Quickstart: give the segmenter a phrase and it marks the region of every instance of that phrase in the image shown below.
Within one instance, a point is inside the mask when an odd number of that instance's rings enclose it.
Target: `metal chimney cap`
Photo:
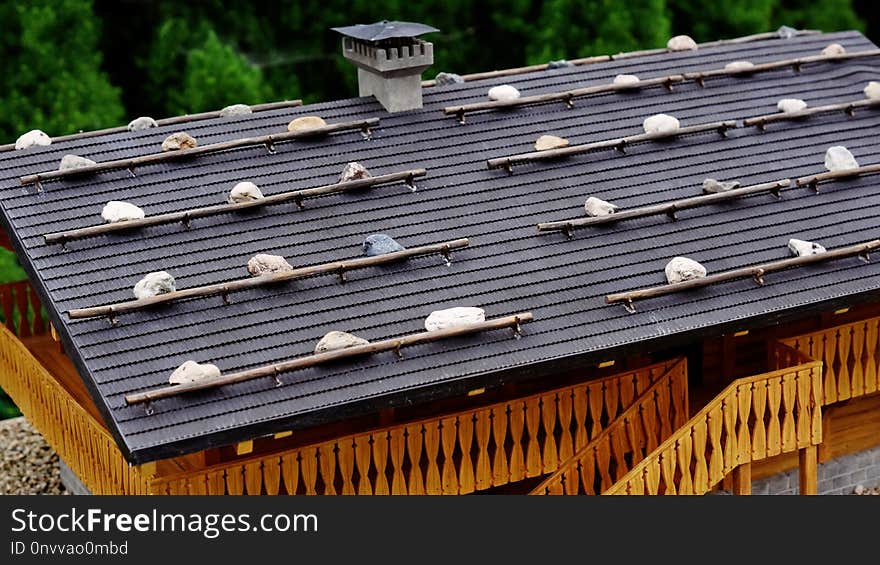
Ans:
[[[427,33],[441,31],[433,27],[419,23],[409,22],[383,20],[372,24],[358,24],[350,26],[338,27],[330,28],[334,31],[346,36],[365,41],[370,41],[375,42],[392,38],[412,38]]]

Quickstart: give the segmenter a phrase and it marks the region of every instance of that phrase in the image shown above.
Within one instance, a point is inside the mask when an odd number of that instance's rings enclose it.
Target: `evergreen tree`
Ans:
[[[538,22],[527,51],[529,62],[534,63],[546,62],[553,59],[584,57],[659,46],[663,45],[670,35],[670,21],[666,12],[666,0],[633,0],[625,3],[606,0],[547,0],[543,5]]]
[[[271,89],[264,81],[260,69],[251,64],[231,46],[222,42],[213,30],[208,30],[202,44],[187,53],[181,88],[168,91],[168,102],[171,114],[190,113],[218,109],[233,103],[254,104],[268,101],[272,98]]]
[[[261,69],[240,53],[234,45],[221,39],[208,20],[191,21],[178,17],[173,17],[163,21],[157,29],[149,57],[141,63],[149,80],[145,90],[153,108],[159,108],[154,113],[165,115],[175,115],[220,109],[227,105],[236,103],[255,104],[273,100],[273,90],[264,77]]]
[[[699,0],[669,0],[670,11],[672,15],[674,34],[688,34],[698,42],[704,42],[753,34],[774,30],[773,16],[780,0],[727,0],[719,2],[707,2]]]
[[[852,0],[786,0],[779,11],[778,20],[793,27],[817,29],[827,32],[853,29],[864,30],[864,25],[855,12]]]
[[[27,2],[0,2],[0,19],[3,23],[3,32],[0,36],[0,131],[5,140],[13,140],[22,133],[31,129],[42,129],[52,136],[118,125],[125,119],[119,90],[112,85],[101,68],[102,57],[98,47],[101,23],[93,16],[91,0],[32,0]]]

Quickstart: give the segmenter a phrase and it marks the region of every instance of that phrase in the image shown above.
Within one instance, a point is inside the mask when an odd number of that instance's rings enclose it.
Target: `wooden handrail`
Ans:
[[[635,466],[604,494],[705,494],[737,466],[821,443],[822,439],[821,361],[810,361],[796,366],[735,380],[649,455]]]
[[[95,412],[84,407],[81,400],[72,394],[59,375],[51,373],[26,345],[4,327],[0,326],[0,385],[12,398],[21,411],[57,453],[71,468],[93,494],[149,494],[150,466],[131,465],[124,458],[103,420]],[[65,358],[62,365],[69,363]]]
[[[596,481],[600,483],[599,493],[609,488],[642,460],[645,454],[649,454],[686,422],[688,416],[686,359],[680,359],[634,401],[631,406],[609,423],[602,431],[567,460],[559,464],[558,469],[531,491],[531,495],[595,493],[593,486]],[[675,391],[681,391],[678,396],[684,397],[684,406],[679,406],[671,400],[677,397]]]
[[[277,378],[280,374],[354,357],[386,351],[399,351],[402,347],[437,341],[479,332],[507,328],[514,328],[515,334],[519,334],[521,324],[531,322],[533,318],[532,312],[523,312],[518,314],[474,324],[442,330],[423,332],[328,352],[310,355],[299,358],[218,377],[179,385],[168,386],[140,393],[126,395],[125,400],[128,405],[139,404],[192,392],[206,390],[263,377],[273,377]]]
[[[571,238],[571,229],[614,223],[624,220],[664,214],[675,220],[675,212],[682,210],[722,202],[764,192],[770,192],[778,198],[780,194],[780,189],[788,187],[792,182],[787,179],[733,189],[728,191],[699,196],[618,212],[604,216],[581,218],[536,224],[539,232],[563,231]]]
[[[411,248],[382,255],[358,258],[310,266],[283,272],[268,273],[263,275],[204,286],[185,289],[141,299],[101,306],[68,310],[68,316],[73,319],[107,316],[113,321],[116,314],[135,311],[188,298],[216,296],[221,294],[226,302],[229,293],[323,274],[336,273],[344,282],[346,272],[358,269],[392,263],[413,257],[435,253],[440,253],[447,257],[452,250],[460,249],[468,246],[468,240],[463,238],[446,242]]]
[[[463,105],[446,107],[443,110],[444,114],[451,115],[456,115],[461,123],[465,123],[465,114],[469,112],[517,107],[532,105],[555,101],[563,101],[570,107],[574,106],[573,99],[596,94],[623,91],[636,90],[653,86],[662,86],[671,91],[674,83],[684,80],[683,75],[671,75],[669,76],[641,80],[635,83],[625,84],[607,84],[564,91],[523,97],[512,100],[481,102]]]
[[[366,119],[332,124],[307,130],[291,132],[289,131],[266,135],[231,140],[188,149],[151,154],[132,158],[109,161],[76,169],[64,170],[55,170],[20,177],[20,183],[24,185],[63,178],[121,169],[128,169],[131,173],[138,166],[188,158],[238,148],[265,145],[270,152],[274,152],[274,143],[325,135],[332,133],[355,130],[367,132],[379,123],[379,118]]]
[[[609,61],[626,59],[670,52],[665,48],[660,48],[619,53],[610,55],[603,55],[569,60],[569,62],[577,66]],[[461,75],[465,82],[506,76],[511,76],[549,69],[549,63],[521,67]],[[747,42],[768,39],[778,39],[779,35],[775,32],[765,32],[729,39],[718,40],[697,44],[702,48],[733,44],[739,44]],[[818,30],[797,30],[796,35],[813,35],[823,33]],[[421,86],[426,87],[436,86],[436,79],[422,81]]]
[[[157,494],[258,494],[429,495],[459,495],[482,491],[550,473],[599,433],[675,362],[670,360],[596,379],[484,404],[464,407],[413,420],[406,419],[387,425],[377,423],[359,431],[313,443],[282,440],[273,445],[267,437],[267,450],[192,469],[163,468],[151,490]],[[680,393],[670,398],[670,406],[684,411],[684,400]]]
[[[301,208],[303,199],[331,194],[345,192],[403,180],[413,188],[413,178],[426,176],[426,169],[414,169],[300,190],[269,195],[261,199],[233,204],[224,204],[156,215],[140,219],[92,226],[43,235],[46,244],[60,243],[100,235],[159,225],[181,222],[188,228],[190,221],[194,219],[293,201]]]
[[[859,255],[863,260],[867,261],[870,251],[880,248],[880,239],[864,243],[828,251],[820,254],[789,258],[732,270],[682,282],[608,295],[604,298],[607,304],[612,304],[621,302],[625,303],[628,311],[634,312],[633,300],[656,297],[683,291],[706,287],[711,285],[743,278],[753,278],[760,285],[764,285],[763,276],[768,273],[796,267]]]
[[[877,370],[880,365],[880,317],[873,317],[784,339],[780,342],[808,357],[824,361],[823,380],[823,404],[827,405],[870,394],[880,391],[880,374]]]
[[[809,186],[818,192],[818,184],[825,181],[842,179],[865,175],[880,173],[880,163],[874,165],[870,165],[858,167],[854,169],[836,171],[801,177],[795,180],[798,186]]]
[[[880,56],[880,48],[871,50],[832,55],[817,55],[758,64],[751,67],[735,69],[718,69],[707,71],[684,73],[685,80],[693,80],[702,86],[706,78],[722,76],[731,76],[748,75],[756,73],[790,67],[799,72],[801,67],[807,64],[867,58]]]
[[[51,138],[52,143],[71,140],[88,138],[117,133],[128,132],[128,126],[118,126],[114,127],[59,136]],[[157,126],[173,125],[220,117],[220,111],[211,111],[194,114],[190,114],[160,119],[156,120]],[[252,112],[256,112],[293,107],[297,107],[302,105],[302,100],[296,100],[259,104],[250,106]],[[5,151],[14,150],[16,144],[12,143],[10,144],[0,145],[0,152]]]
[[[843,111],[850,116],[854,116],[856,108],[872,108],[880,105],[880,100],[876,99],[864,99],[855,101],[809,108],[793,112],[781,112],[745,119],[743,123],[746,126],[756,126],[763,131],[766,124],[775,122],[795,120],[820,114],[831,113],[839,111]]]
[[[673,132],[653,133],[646,133],[620,138],[544,151],[538,151],[487,160],[487,165],[489,169],[503,168],[510,173],[513,165],[530,162],[549,160],[601,150],[616,149],[625,153],[625,147],[632,144],[673,138],[679,136],[711,131],[717,131],[722,135],[726,135],[726,131],[737,127],[736,121],[720,121],[681,128]]]

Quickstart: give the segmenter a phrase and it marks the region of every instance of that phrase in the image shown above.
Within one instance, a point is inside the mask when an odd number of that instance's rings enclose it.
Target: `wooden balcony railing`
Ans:
[[[685,359],[681,359],[671,367],[613,422],[568,460],[529,494],[595,494],[603,492],[612,486],[661,443],[685,423],[688,417],[687,400],[687,365]],[[684,403],[672,401],[684,399]]]
[[[814,359],[821,360],[824,364],[823,387],[825,405],[880,391],[880,318],[872,318],[782,340],[783,343]]]
[[[598,380],[420,421],[392,426],[280,452],[252,456],[199,469],[155,477],[152,489],[156,493],[182,494],[464,494],[550,473],[596,436],[673,365],[673,360]],[[677,411],[685,410],[684,390],[668,398],[669,407]]]
[[[93,494],[147,494],[150,487],[148,466],[138,467],[129,465],[122,455],[112,437],[105,427],[83,408],[31,353],[8,327],[0,327],[0,387],[10,395],[20,410],[77,475]],[[6,313],[6,293],[2,304]]]
[[[0,284],[0,306],[5,327],[13,334],[22,338],[45,334],[47,330],[44,318],[42,306],[36,293],[28,280]]]
[[[705,494],[739,465],[819,444],[822,439],[822,362],[812,360],[802,353],[783,344],[775,344],[770,358],[778,364],[797,363],[768,373],[736,380],[647,457],[604,494]]]

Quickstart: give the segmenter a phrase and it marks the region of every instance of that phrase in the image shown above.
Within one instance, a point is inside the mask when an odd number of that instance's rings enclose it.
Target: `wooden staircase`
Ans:
[[[772,346],[769,361],[772,372],[735,380],[685,423],[677,412],[666,416],[673,429],[668,434],[662,425],[658,428],[643,424],[655,421],[664,391],[686,385],[686,369],[683,363],[674,366],[615,421],[538,486],[531,494],[703,494],[710,491],[728,475],[750,462],[818,445],[822,439],[822,363],[792,347],[779,343]]]
[[[601,432],[581,448],[529,494],[597,494],[609,489],[647,455],[653,451],[677,429],[685,423],[688,413],[687,393],[688,389],[686,359],[678,359],[622,413]],[[682,399],[678,403],[672,399]]]
[[[822,362],[813,360],[801,352],[783,344],[774,344],[771,358],[779,368],[769,373],[738,379],[729,385],[652,453],[603,494],[706,494],[740,465],[820,444],[822,439]]]

